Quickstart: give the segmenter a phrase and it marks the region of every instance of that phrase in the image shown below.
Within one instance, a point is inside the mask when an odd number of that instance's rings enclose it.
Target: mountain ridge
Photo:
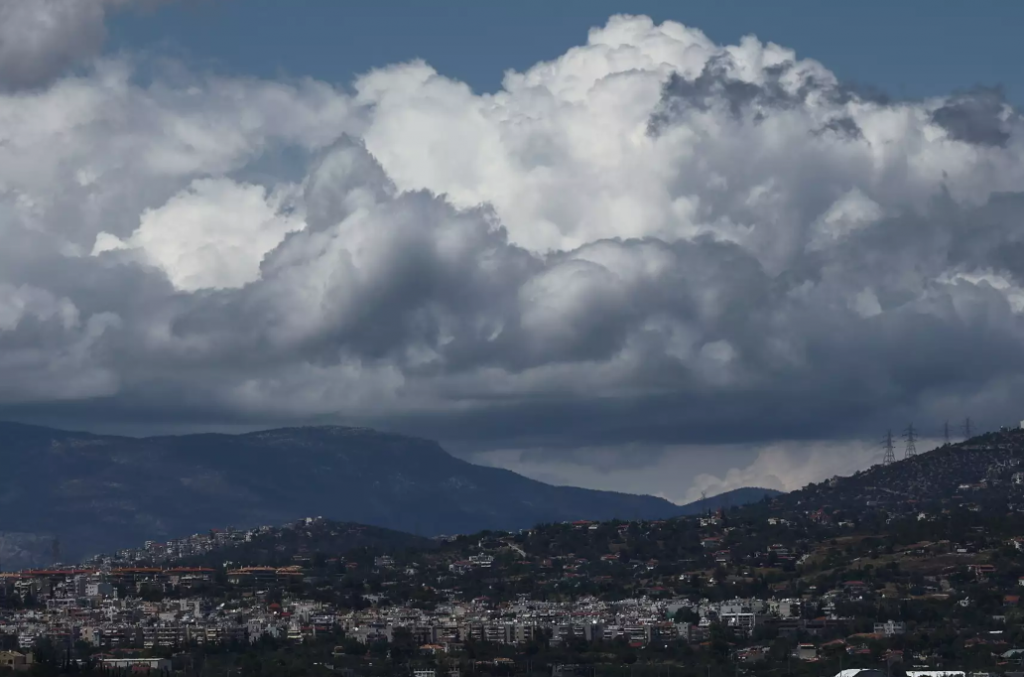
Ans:
[[[176,537],[224,525],[247,526],[283,524],[312,514],[422,535],[528,528],[538,523],[578,519],[661,518],[676,516],[686,509],[661,498],[545,484],[504,469],[478,466],[450,455],[435,441],[366,429],[331,426],[280,428],[233,435],[216,433],[138,438],[69,431],[17,423],[0,423],[0,462],[9,471],[0,477],[0,556],[10,568],[31,559],[23,554],[30,544],[38,552],[40,535],[55,536],[60,543],[35,559],[78,559],[89,554],[132,546],[138,542]]]

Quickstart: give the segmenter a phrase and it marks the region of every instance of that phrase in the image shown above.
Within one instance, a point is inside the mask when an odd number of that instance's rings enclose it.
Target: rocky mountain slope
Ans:
[[[688,509],[654,497],[548,485],[505,470],[474,465],[449,455],[436,442],[367,430],[332,426],[281,429],[238,435],[208,434],[138,438],[99,435],[0,422],[0,462],[6,471],[0,475],[0,553],[9,552],[12,558],[0,562],[5,568],[61,557],[66,560],[227,525],[242,527],[285,523],[311,514],[425,535],[530,527],[537,523],[579,519],[660,518],[686,513]],[[57,549],[49,537],[60,539]]]
[[[977,436],[959,443],[947,444],[888,465],[878,465],[848,477],[837,477],[828,481],[809,485],[800,490],[773,499],[779,507],[801,507],[805,508],[877,506],[891,508],[901,506],[908,508],[951,504],[996,507],[1005,512],[1013,504],[1024,502],[1021,492],[1024,485],[1024,458],[1024,429],[1004,429]]]

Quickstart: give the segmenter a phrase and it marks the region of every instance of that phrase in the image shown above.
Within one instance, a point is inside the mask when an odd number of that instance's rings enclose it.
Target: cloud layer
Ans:
[[[630,443],[662,450],[687,445],[739,444],[763,451],[779,440],[873,438],[887,426],[934,424],[969,413],[991,424],[1021,418],[1013,405],[1024,395],[1024,156],[1024,130],[1019,113],[992,90],[921,101],[891,101],[850,90],[820,64],[750,37],[733,46],[714,45],[697,29],[635,17],[617,16],[559,58],[507,76],[502,91],[484,96],[418,62],[388,66],[360,77],[348,91],[311,80],[279,82],[211,76],[181,66],[140,80],[129,58],[87,60],[76,75],[58,73],[100,49],[105,2],[46,3],[0,3],[0,32],[17,23],[35,29],[0,46],[0,223],[0,404],[6,414],[82,423],[264,424],[316,420],[370,423],[427,434],[474,449],[611,447],[627,466]],[[723,467],[705,485],[733,486]]]

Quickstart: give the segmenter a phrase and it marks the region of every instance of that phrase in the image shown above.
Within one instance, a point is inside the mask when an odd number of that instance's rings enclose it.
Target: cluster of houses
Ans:
[[[170,539],[165,542],[147,541],[139,548],[122,549],[110,555],[98,555],[86,561],[86,565],[98,567],[129,567],[138,563],[169,562],[200,555],[238,543],[251,541],[255,537],[272,529],[269,525],[253,529],[239,530],[231,527],[220,529],[213,529],[207,533],[197,534],[177,539]]]
[[[642,598],[611,601],[586,598],[573,602],[541,602],[522,596],[514,602],[494,603],[485,598],[459,602],[453,591],[449,599],[431,610],[381,603],[362,611],[341,610],[328,604],[288,597],[277,604],[256,593],[215,605],[206,596],[188,596],[189,586],[211,581],[215,570],[198,568],[121,567],[103,571],[84,569],[27,571],[0,577],[0,590],[40,600],[34,607],[0,611],[0,633],[16,637],[18,646],[27,650],[44,638],[59,647],[72,647],[83,641],[98,650],[173,648],[196,644],[256,642],[263,637],[297,641],[342,632],[363,643],[392,639],[396,630],[408,630],[425,652],[456,652],[468,640],[520,645],[541,638],[555,645],[576,638],[588,641],[622,639],[639,648],[655,641],[679,640],[698,643],[707,640],[713,622],[730,628],[740,637],[749,637],[766,621],[801,632],[827,626],[829,619],[808,620],[802,617],[802,599],[737,599],[721,602]],[[251,567],[227,571],[227,579],[259,587],[303,574],[299,567]],[[139,592],[153,585],[176,585],[179,595],[172,599],[148,600]],[[882,637],[904,633],[903,623],[883,620],[875,629]],[[857,593],[855,581],[846,592]]]

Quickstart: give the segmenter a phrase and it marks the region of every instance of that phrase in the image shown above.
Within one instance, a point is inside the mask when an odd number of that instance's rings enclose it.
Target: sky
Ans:
[[[747,484],[789,489],[879,461],[881,436],[914,423],[929,446],[969,415],[979,431],[1024,419],[1024,126],[1019,113],[1023,48],[1011,33],[1024,14],[1016,3],[863,3],[353,2],[242,0],[0,0],[0,418],[97,431],[142,434],[330,423],[366,425],[438,439],[457,455],[557,483],[655,494],[680,502]]]
[[[163,5],[159,11],[122,12],[111,18],[108,49],[141,52],[157,50],[183,55],[226,72],[264,77],[307,76],[345,86],[356,76],[382,65],[422,58],[447,76],[469,84],[477,92],[497,92],[506,70],[525,71],[538,61],[554,59],[582,41],[591,27],[602,25],[615,13],[643,14],[658,22],[672,20],[698,28],[719,44],[734,43],[749,33],[792,49],[800,55],[821,61],[842,80],[883,89],[895,97],[936,96],[981,85],[1004,86],[1010,99],[1019,103],[1024,95],[1024,77],[1017,66],[1024,57],[1017,30],[1024,18],[1024,8],[1017,3],[864,0],[854,3],[789,0],[781,4],[754,0],[638,0],[631,2],[600,0],[520,0],[513,2],[382,0],[375,2],[335,2],[320,0],[198,0]]]

